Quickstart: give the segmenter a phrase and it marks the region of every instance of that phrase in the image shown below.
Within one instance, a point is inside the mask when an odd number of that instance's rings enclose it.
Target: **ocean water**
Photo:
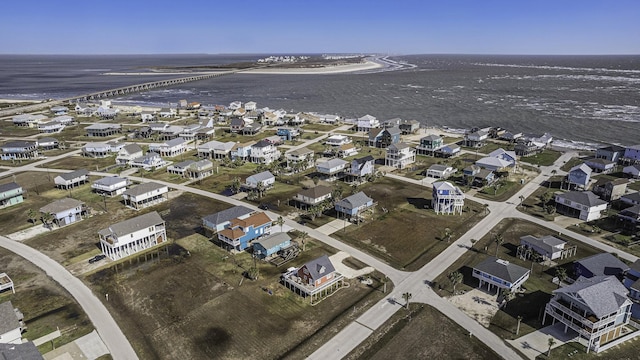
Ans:
[[[457,129],[488,126],[499,126],[514,131],[537,134],[548,132],[574,146],[594,147],[606,143],[629,145],[640,143],[640,56],[493,56],[459,55],[415,55],[389,57],[396,65],[377,70],[343,74],[285,75],[238,74],[115,98],[114,103],[164,106],[182,99],[209,104],[227,104],[233,101],[256,101],[259,107],[282,108],[288,111],[311,111],[336,114],[351,118],[370,114],[382,120],[393,118],[416,119],[426,126],[444,126]],[[176,75],[148,76],[112,76],[103,74],[110,72],[139,72],[155,66],[219,64],[254,60],[265,55],[193,55],[129,56],[0,56],[0,98],[40,99],[65,97],[163,78],[172,78]]]

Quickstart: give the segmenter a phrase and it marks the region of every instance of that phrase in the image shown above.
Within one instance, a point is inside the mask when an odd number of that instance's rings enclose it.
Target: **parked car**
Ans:
[[[89,259],[89,263],[94,263],[106,258],[106,255],[102,254],[101,254],[94,256],[95,257]]]

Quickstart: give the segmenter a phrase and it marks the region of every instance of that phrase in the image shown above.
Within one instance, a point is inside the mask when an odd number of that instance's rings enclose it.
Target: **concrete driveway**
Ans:
[[[574,341],[578,341],[578,334],[570,328],[565,335],[564,330],[564,325],[558,322],[554,325],[551,325],[513,340],[507,340],[513,347],[519,350],[530,359],[534,359],[541,354],[546,354],[549,348],[548,341],[550,337],[554,338],[556,342],[552,349],[560,346],[568,342]],[[559,358],[563,358],[563,356],[559,356]]]

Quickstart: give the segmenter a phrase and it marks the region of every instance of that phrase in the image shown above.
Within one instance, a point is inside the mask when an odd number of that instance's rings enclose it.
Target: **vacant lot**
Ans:
[[[76,154],[45,164],[44,167],[54,169],[63,169],[71,171],[78,169],[86,169],[90,171],[99,171],[108,166],[116,165],[115,155],[104,158],[95,158],[82,156],[81,154]]]
[[[364,184],[358,189],[363,191],[378,203],[373,214],[365,222],[355,226],[350,226],[332,235],[348,243],[365,250],[385,260],[395,267],[412,271],[418,269],[436,256],[450,244],[443,237],[445,228],[449,228],[453,235],[451,241],[463,234],[482,218],[484,213],[480,205],[470,201],[465,202],[465,210],[462,215],[437,215],[430,209],[431,195],[431,190],[417,185],[413,185],[387,178],[382,178],[373,183]]]
[[[475,337],[469,337],[468,331],[464,329],[435,309],[427,305],[412,304],[409,311],[400,310],[380,328],[362,344],[352,351],[346,358],[350,360],[363,359],[493,359],[499,358],[494,352]]]
[[[59,285],[33,264],[19,256],[0,247],[0,272],[6,272],[14,281],[16,293],[12,294],[10,290],[0,293],[0,303],[9,301],[25,315],[25,322],[28,328],[22,337],[33,340],[52,332],[59,328],[64,335],[53,342],[56,348],[92,331],[93,326],[86,315],[72,297]],[[40,347],[41,352],[51,351],[51,343],[49,342]]]
[[[171,251],[170,256],[118,272],[106,270],[92,275],[87,279],[98,293],[110,293],[109,300],[106,304],[130,339],[140,358],[174,359],[178,358],[199,359],[224,358],[263,359],[284,357],[301,358],[307,356],[334,333],[333,329],[342,327],[382,297],[381,291],[374,289],[380,285],[374,281],[374,287],[365,286],[353,280],[350,285],[314,306],[279,284],[281,269],[265,263],[258,263],[261,278],[257,281],[250,281],[243,277],[243,272],[254,264],[248,252],[232,255],[216,246],[202,235],[193,235],[178,241]],[[335,250],[309,240],[306,251],[286,266],[296,266],[324,254],[332,254]]]

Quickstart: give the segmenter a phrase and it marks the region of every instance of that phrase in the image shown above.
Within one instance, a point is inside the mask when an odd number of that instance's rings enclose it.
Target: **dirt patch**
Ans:
[[[495,294],[490,294],[478,289],[473,289],[462,294],[450,297],[448,300],[458,308],[484,326],[489,327],[492,319],[499,309],[497,303]]]

